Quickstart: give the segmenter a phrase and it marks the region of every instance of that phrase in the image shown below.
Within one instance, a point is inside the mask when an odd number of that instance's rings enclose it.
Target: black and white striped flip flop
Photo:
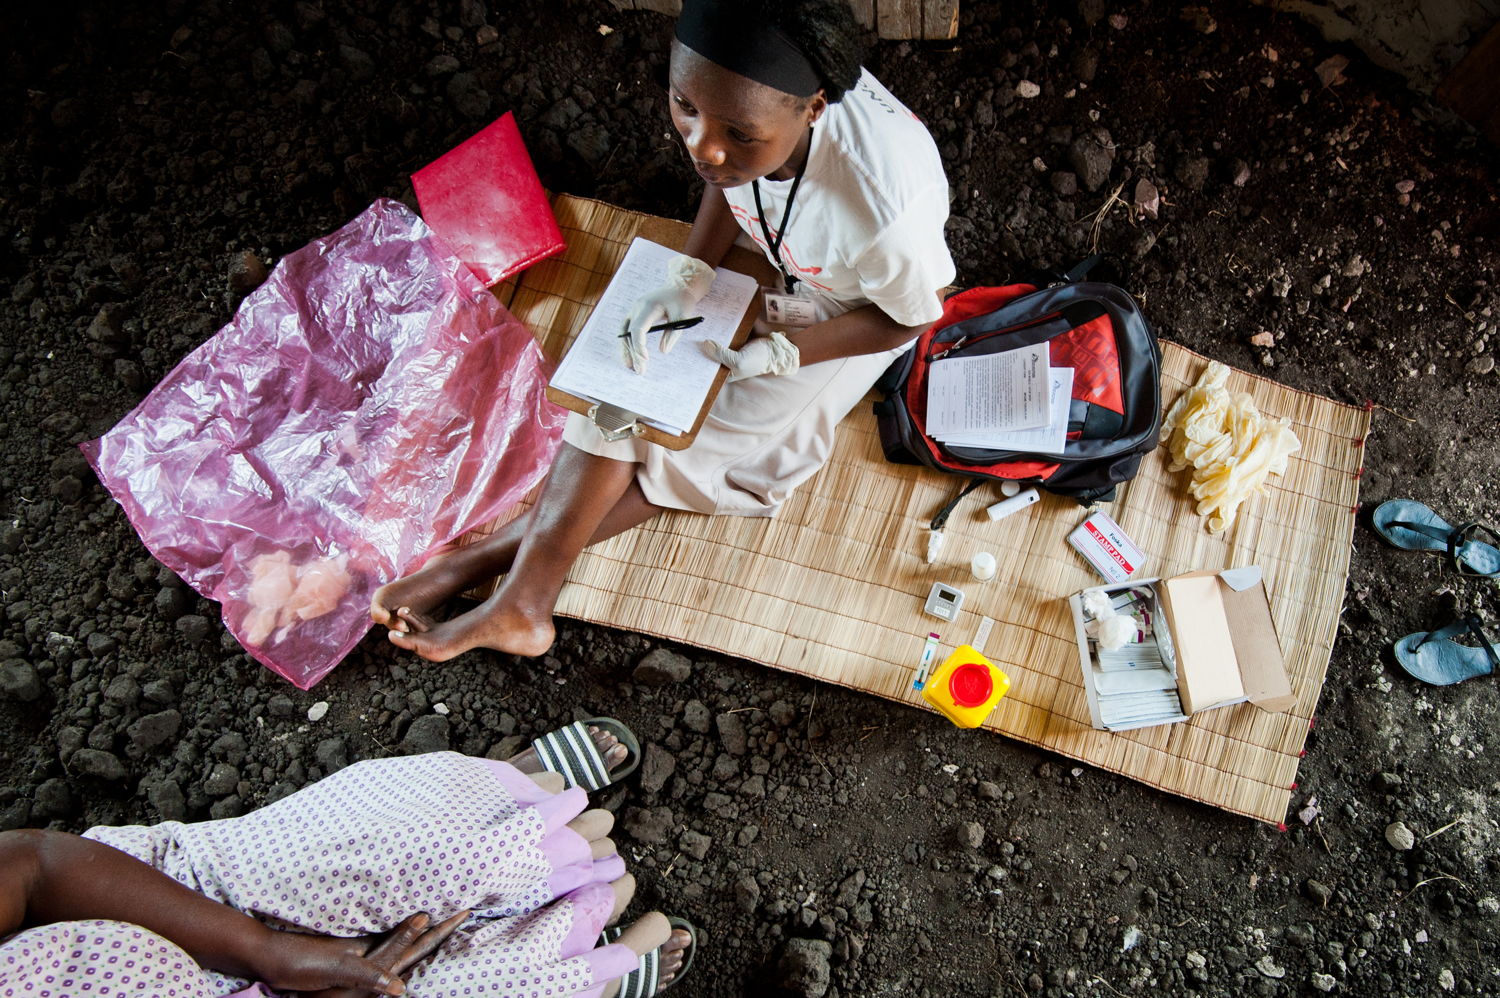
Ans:
[[[635,771],[641,760],[641,750],[637,738],[625,724],[613,718],[592,718],[584,721],[579,721],[536,739],[532,744],[543,767],[562,776],[569,787],[581,787],[590,793],[623,779]],[[596,747],[588,729],[591,725],[614,734],[627,751],[626,759],[617,770],[609,770],[603,757]]]
[[[670,982],[658,988],[660,969],[660,947],[640,956],[638,967],[620,978],[621,986],[616,998],[649,998],[681,980],[691,966],[696,954],[698,935],[695,927],[688,921],[679,917],[669,917],[669,924],[674,932],[679,929],[686,930],[692,939],[684,955],[684,962]],[[597,945],[604,946],[616,942],[624,930],[618,926],[605,929],[601,934]]]

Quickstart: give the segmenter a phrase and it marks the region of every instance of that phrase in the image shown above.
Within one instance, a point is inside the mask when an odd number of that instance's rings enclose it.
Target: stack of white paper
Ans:
[[[1108,727],[1143,726],[1182,719],[1181,703],[1176,688],[1137,691],[1105,697],[1101,696],[1099,701],[1101,721]]]
[[[1071,368],[1050,368],[1046,343],[983,356],[947,358],[936,361],[930,366],[928,382],[927,431],[934,440],[951,445],[1023,452],[1060,454],[1064,451],[1074,372]]]
[[[615,405],[666,431],[679,434],[693,427],[720,366],[700,345],[709,338],[728,345],[758,287],[750,276],[719,268],[710,292],[694,309],[705,321],[684,331],[670,354],[659,351],[659,333],[648,333],[648,362],[645,374],[632,371],[624,364],[620,336],[635,300],[663,284],[666,264],[676,253],[672,250],[638,236],[551,380],[551,386],[577,397]]]

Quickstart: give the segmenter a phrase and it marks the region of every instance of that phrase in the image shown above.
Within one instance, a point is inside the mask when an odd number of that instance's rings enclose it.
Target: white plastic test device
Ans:
[[[951,586],[940,583],[934,583],[925,603],[924,612],[939,619],[950,622],[956,619],[964,598],[963,592]]]

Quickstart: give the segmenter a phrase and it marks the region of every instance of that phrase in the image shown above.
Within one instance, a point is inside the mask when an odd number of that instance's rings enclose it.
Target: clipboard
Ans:
[[[685,433],[674,434],[645,422],[629,411],[607,403],[601,403],[558,390],[549,384],[546,389],[547,398],[559,406],[587,417],[609,441],[638,438],[671,450],[683,450],[692,444],[728,375],[728,369],[720,367],[693,424]],[[724,268],[751,276],[763,287],[774,282],[776,274],[762,254],[734,245],[721,264]],[[663,219],[647,218],[641,225],[636,235],[675,250],[681,250],[691,229],[687,224]],[[759,305],[758,296],[746,311],[731,340],[731,347],[738,349],[749,339]]]

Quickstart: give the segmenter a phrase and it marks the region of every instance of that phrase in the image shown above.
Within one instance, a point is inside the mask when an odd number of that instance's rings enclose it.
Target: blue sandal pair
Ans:
[[[1447,554],[1458,574],[1487,579],[1500,579],[1500,535],[1489,524],[1473,522],[1454,527],[1424,504],[1409,500],[1386,500],[1372,514],[1372,527],[1383,539],[1400,549]],[[1393,644],[1396,659],[1403,669],[1415,678],[1434,685],[1450,685],[1500,670],[1500,651],[1482,628],[1478,616],[1469,615],[1437,630],[1406,635]],[[1473,637],[1477,646],[1459,643],[1460,637]]]

